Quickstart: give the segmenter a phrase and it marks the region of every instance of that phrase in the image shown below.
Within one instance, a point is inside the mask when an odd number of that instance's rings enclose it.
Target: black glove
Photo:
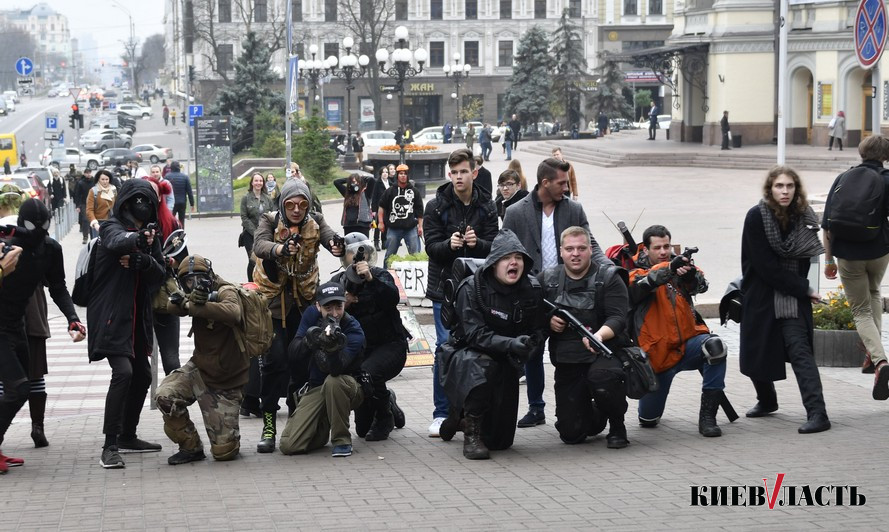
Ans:
[[[188,296],[188,299],[192,304],[201,306],[206,304],[210,296],[210,292],[199,288],[195,288]]]
[[[320,346],[321,350],[331,353],[341,351],[345,345],[346,337],[338,327],[330,334],[323,333],[320,338]]]
[[[140,271],[149,269],[153,260],[150,255],[144,253],[137,252],[129,254],[129,265],[131,270]]]
[[[305,338],[306,346],[308,349],[314,352],[320,349],[320,339],[323,332],[322,328],[318,326],[311,326],[306,332]]]
[[[354,377],[360,386],[362,390],[365,400],[370,399],[374,393],[374,389],[372,379],[370,375],[366,371],[362,371]]]
[[[344,364],[341,350],[330,352],[320,349],[313,354],[313,359],[317,367],[323,372],[332,376],[339,376],[343,370]]]
[[[169,295],[169,301],[177,306],[182,306],[186,300],[186,295],[182,290],[177,290]]]
[[[676,255],[670,263],[670,270],[675,273],[678,269],[684,266],[689,266],[689,262],[687,258],[681,255]]]
[[[145,250],[149,249],[148,238],[146,234],[149,231],[139,231],[137,238],[137,247],[140,249]]]
[[[508,354],[517,358],[523,362],[527,361],[533,352],[536,344],[530,336],[526,335],[522,335],[509,340],[508,349]]]

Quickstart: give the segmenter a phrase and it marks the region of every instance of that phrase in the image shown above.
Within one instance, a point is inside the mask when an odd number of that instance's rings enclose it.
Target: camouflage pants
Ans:
[[[156,402],[163,415],[165,432],[172,441],[178,444],[181,450],[193,451],[204,447],[194,425],[190,419],[187,407],[197,401],[203,417],[208,437],[211,443],[211,453],[216,460],[232,460],[238,455],[240,439],[238,414],[243,395],[242,388],[223,390],[208,388],[204,383],[199,370],[190,359],[185,365],[169,374],[157,389]]]

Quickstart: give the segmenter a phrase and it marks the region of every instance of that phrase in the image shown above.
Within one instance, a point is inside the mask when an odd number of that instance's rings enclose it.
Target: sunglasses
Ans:
[[[288,200],[284,202],[284,206],[286,210],[291,211],[297,210],[301,211],[305,211],[308,207],[308,200]]]

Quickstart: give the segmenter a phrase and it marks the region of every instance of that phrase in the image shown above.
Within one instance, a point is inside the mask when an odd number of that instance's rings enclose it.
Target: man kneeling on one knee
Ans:
[[[357,320],[344,311],[345,289],[340,283],[328,282],[318,287],[316,304],[305,310],[295,336],[288,349],[291,371],[297,372],[301,367],[309,376],[308,382],[297,394],[297,405],[293,414],[288,420],[281,436],[280,447],[283,454],[299,454],[323,447],[330,441],[333,445],[332,456],[339,457],[352,455],[352,444],[349,423],[351,411],[361,405],[364,398],[362,387],[353,375],[360,374],[360,366],[365,340],[365,336]]]
[[[177,272],[184,291],[171,294],[168,310],[171,314],[192,316],[195,348],[193,355],[185,365],[168,375],[157,389],[156,403],[163,415],[165,432],[170,439],[179,445],[179,451],[167,460],[171,466],[205,459],[203,445],[194,424],[190,419],[187,407],[197,401],[204,419],[213,457],[221,461],[235,459],[239,452],[240,437],[238,414],[248,376],[249,361],[247,355],[240,350],[236,335],[242,316],[240,302],[235,287],[214,274],[210,261],[196,254],[183,260]]]
[[[703,273],[686,256],[673,254],[670,233],[664,226],[654,225],[643,232],[643,248],[636,257],[637,269],[630,272],[630,298],[633,309],[631,326],[640,347],[648,353],[651,365],[657,375],[659,388],[657,392],[647,394],[639,400],[638,411],[640,426],[647,428],[656,427],[663,413],[673,378],[679,371],[698,370],[703,374],[702,394],[699,416],[699,432],[706,437],[720,437],[722,433],[716,422],[716,415],[724,390],[726,346],[718,336],[713,335],[694,309],[692,297],[707,290],[708,284]]]

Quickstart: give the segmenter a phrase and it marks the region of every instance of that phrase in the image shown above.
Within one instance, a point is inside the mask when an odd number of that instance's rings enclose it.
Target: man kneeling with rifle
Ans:
[[[628,304],[626,284],[617,273],[619,268],[593,263],[590,234],[584,227],[574,226],[563,230],[560,240],[560,253],[563,264],[547,269],[539,275],[551,315],[549,322],[550,335],[549,346],[551,360],[555,368],[554,381],[557,420],[555,426],[562,441],[568,444],[582,443],[589,437],[600,433],[609,423],[609,432],[606,437],[607,448],[626,448],[628,444],[624,418],[628,406],[622,364],[607,346],[619,347],[619,338],[625,329]],[[592,334],[579,333],[577,327],[586,327]]]
[[[699,432],[706,437],[718,437],[723,433],[716,423],[716,414],[724,395],[727,350],[724,342],[710,331],[694,308],[692,299],[694,295],[706,292],[708,285],[703,273],[691,261],[691,256],[698,248],[689,248],[681,255],[673,255],[670,232],[663,225],[653,225],[643,232],[643,248],[635,259],[637,269],[630,272],[630,298],[633,306],[631,326],[640,347],[649,354],[651,366],[657,375],[659,390],[646,395],[639,400],[638,411],[640,425],[645,428],[653,428],[657,426],[662,415],[673,378],[679,371],[700,370],[703,375],[702,395],[699,416]]]

